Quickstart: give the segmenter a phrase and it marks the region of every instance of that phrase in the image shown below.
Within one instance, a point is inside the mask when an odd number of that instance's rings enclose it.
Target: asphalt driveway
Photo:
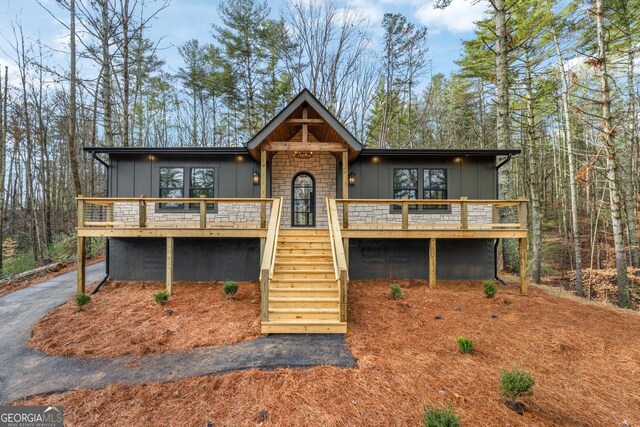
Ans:
[[[308,367],[320,365],[331,365],[343,367],[355,367],[357,363],[347,347],[344,335],[271,335],[228,346],[218,347],[202,347],[186,352],[173,352],[142,356],[123,356],[112,358],[89,358],[48,356],[27,347],[31,326],[52,309],[74,298],[76,272],[73,271],[0,297],[0,403],[35,395],[69,390],[76,388],[101,388],[114,383],[132,384],[174,381],[185,377],[206,375],[253,368],[272,369],[283,367]],[[87,283],[98,280],[104,273],[104,262],[86,267]]]

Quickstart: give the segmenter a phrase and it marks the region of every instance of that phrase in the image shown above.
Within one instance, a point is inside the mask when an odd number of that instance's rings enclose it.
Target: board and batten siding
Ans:
[[[189,179],[186,168],[193,167],[215,167],[215,197],[228,198],[260,198],[260,186],[252,184],[253,171],[259,171],[259,167],[249,155],[217,155],[213,156],[165,155],[161,156],[141,155],[110,155],[109,196],[114,197],[159,197],[159,167],[185,167],[185,181]],[[259,239],[232,239],[228,238],[216,239],[201,238],[197,239],[175,239],[175,263],[174,279],[178,281],[257,280],[260,260]],[[165,276],[165,239],[119,239],[111,238],[110,243],[110,276],[112,280],[162,280]],[[227,221],[257,220],[259,216],[259,206],[243,205],[241,210],[227,204],[219,207],[216,213],[207,214],[208,220]],[[183,212],[164,212],[156,210],[153,203],[147,206],[147,219],[151,221],[163,219],[179,221],[190,220],[197,221],[199,213]],[[137,219],[137,205],[129,213]],[[113,216],[117,215],[116,207]]]

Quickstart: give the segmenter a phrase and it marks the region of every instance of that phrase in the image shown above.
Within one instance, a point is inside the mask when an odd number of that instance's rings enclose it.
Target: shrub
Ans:
[[[162,291],[155,292],[153,295],[156,304],[163,305],[167,302],[169,298],[169,294],[167,290],[160,290]]]
[[[472,353],[474,349],[473,346],[473,341],[470,339],[462,337],[458,337],[457,340],[459,351],[464,354]]]
[[[394,283],[390,287],[390,294],[392,299],[399,299],[404,296],[404,293],[402,289],[399,285]]]
[[[223,285],[223,293],[229,297],[233,297],[237,292],[239,287],[238,283],[234,281],[226,281]]]
[[[497,293],[497,289],[496,285],[494,281],[485,281],[483,284],[484,289],[483,289],[485,294],[487,298],[491,298]]]
[[[451,405],[440,407],[428,405],[424,405],[424,410],[423,421],[425,427],[460,427],[460,418],[455,413],[455,411]]]
[[[535,384],[533,377],[527,372],[514,367],[510,370],[501,370],[501,394],[509,403],[514,404],[523,396],[528,396],[533,394],[532,389]]]
[[[91,297],[88,295],[84,293],[78,293],[76,296],[76,306],[77,304],[79,310],[82,310],[85,305],[91,301]]]

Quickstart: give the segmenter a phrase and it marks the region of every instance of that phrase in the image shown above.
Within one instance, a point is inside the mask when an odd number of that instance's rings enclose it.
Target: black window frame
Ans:
[[[171,199],[171,197],[163,197],[163,190],[181,190],[181,196],[176,198],[184,198],[185,190],[185,168],[177,166],[163,166],[159,168],[159,172],[158,176],[159,182],[158,192],[159,198]],[[178,169],[182,171],[182,187],[162,187],[162,181],[163,169]],[[168,202],[166,203],[159,203],[157,207],[163,211],[184,211],[184,203],[174,203]],[[173,206],[169,205],[173,204]]]
[[[427,200],[431,200],[448,199],[448,172],[447,168],[437,167],[422,168],[422,199]],[[444,188],[434,187],[433,178],[433,171],[442,171],[444,174]],[[450,205],[446,204],[438,205],[427,205],[423,205],[423,210],[428,211],[441,212],[450,210]],[[443,197],[440,198],[436,197],[426,197],[426,192],[434,193],[439,192],[443,193]],[[426,174],[429,170],[429,185],[427,185]]]
[[[445,177],[444,190],[438,189],[444,192],[447,199],[449,196],[449,167],[442,165],[417,166],[413,165],[394,166],[389,169],[391,169],[391,199],[401,200],[395,198],[396,190],[402,189],[395,187],[395,174],[397,170],[417,170],[418,175],[417,180],[417,191],[416,200],[425,200],[425,185],[424,178],[425,170],[440,170],[444,171]],[[452,213],[450,204],[436,205],[409,205],[409,214],[448,214]],[[390,213],[400,214],[402,205],[390,205]],[[430,182],[427,190],[431,190]],[[408,190],[414,190],[412,187]]]
[[[211,169],[213,172],[213,185],[212,187],[213,197],[215,197],[219,175],[218,174],[217,167],[204,165],[175,166],[167,165],[158,167],[158,197],[162,199],[163,190],[170,189],[178,189],[178,187],[161,187],[162,173],[162,169],[182,169],[183,173],[182,178],[182,198],[186,198],[185,194],[192,195],[192,189],[201,189],[207,187],[198,187],[192,188],[192,171],[195,169]],[[199,204],[193,203],[180,203],[175,206],[166,206],[167,203],[156,203],[156,212],[167,213],[191,213],[199,211]],[[209,203],[207,206],[207,212],[217,213],[217,204]]]
[[[212,195],[211,196],[207,195],[207,198],[215,198],[216,178],[216,168],[208,166],[193,166],[189,168],[189,185],[188,190],[189,198],[196,198],[192,194],[194,190],[205,190],[209,188],[211,189]],[[198,169],[207,169],[212,171],[212,186],[210,187],[197,187],[193,186],[193,171]],[[199,204],[190,203],[189,210],[199,210]],[[215,211],[215,204],[207,204],[207,211]]]
[[[415,192],[415,198],[410,200],[418,200],[420,193],[420,168],[414,167],[394,167],[392,171],[392,199],[397,200],[402,200],[402,198],[396,198],[396,191],[411,191]],[[415,171],[416,175],[415,181],[416,183],[416,187],[396,187],[396,171]],[[392,205],[392,210],[397,211],[401,210],[401,205]],[[418,205],[410,205],[409,208],[411,210],[417,210]]]

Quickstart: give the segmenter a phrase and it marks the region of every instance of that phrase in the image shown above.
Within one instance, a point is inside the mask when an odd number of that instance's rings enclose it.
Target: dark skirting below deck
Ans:
[[[428,279],[429,259],[429,239],[349,239],[349,276],[351,280],[368,279],[394,278],[401,279]],[[438,280],[483,280],[492,279],[494,274],[494,255],[493,251],[494,239],[446,239],[438,238],[436,244],[437,251],[436,274]]]
[[[226,280],[247,281],[257,280],[259,275],[260,245],[258,238],[175,238],[174,252],[175,256],[174,269],[174,281],[222,281]],[[166,277],[166,238],[110,238],[110,280],[155,280],[164,281]]]

